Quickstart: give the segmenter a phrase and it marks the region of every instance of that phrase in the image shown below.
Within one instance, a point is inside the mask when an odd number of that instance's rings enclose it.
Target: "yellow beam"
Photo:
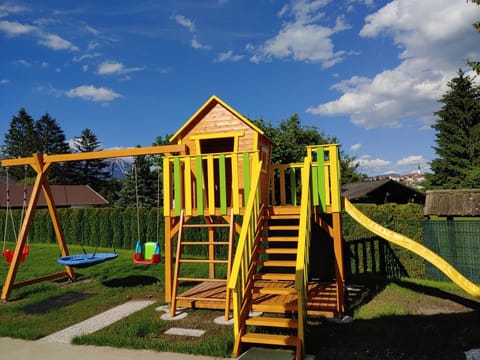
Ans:
[[[61,154],[43,155],[43,163],[48,164],[52,163],[101,159],[121,157],[136,156],[162,154],[185,153],[186,147],[185,145],[165,145],[161,146],[141,147],[112,150],[107,150],[92,152],[85,152]],[[35,157],[25,157],[27,158],[7,159],[2,160],[1,165],[4,167],[26,165],[32,165],[36,164]]]

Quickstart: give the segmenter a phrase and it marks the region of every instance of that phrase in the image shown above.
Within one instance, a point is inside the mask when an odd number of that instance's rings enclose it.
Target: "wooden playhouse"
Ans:
[[[304,336],[307,316],[323,315],[336,316],[344,311],[344,283],[340,212],[339,157],[337,145],[321,145],[308,147],[304,163],[271,165],[271,150],[275,144],[255,125],[217,97],[213,96],[169,139],[174,143],[185,146],[187,154],[164,156],[165,276],[165,300],[171,304],[171,316],[175,315],[178,307],[224,309],[226,319],[233,315],[235,336],[234,355],[239,355],[243,344],[253,343],[296,348],[297,359],[301,357],[304,350]],[[193,277],[183,273],[184,263],[196,263],[205,267],[203,275]],[[204,257],[188,257],[186,247],[204,247]],[[249,317],[251,311],[264,313],[259,317]],[[263,333],[251,332],[253,328],[264,328]],[[328,271],[318,271],[323,266]]]

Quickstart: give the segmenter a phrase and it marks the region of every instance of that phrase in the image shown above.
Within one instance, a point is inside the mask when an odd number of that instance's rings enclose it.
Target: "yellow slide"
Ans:
[[[466,278],[441,257],[427,248],[415,241],[403,235],[388,229],[373,221],[353,205],[347,198],[343,198],[344,202],[344,209],[353,219],[373,233],[388,241],[405,248],[410,251],[420,256],[435,266],[455,283],[468,293],[476,298],[480,298],[480,287],[476,285]]]

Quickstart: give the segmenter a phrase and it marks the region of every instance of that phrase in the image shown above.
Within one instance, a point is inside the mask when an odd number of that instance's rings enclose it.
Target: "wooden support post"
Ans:
[[[3,300],[7,300],[8,296],[13,288],[19,264],[19,260],[25,244],[41,190],[43,189],[49,208],[53,208],[56,215],[55,206],[48,182],[46,172],[50,165],[51,164],[45,164],[42,154],[34,154],[31,160],[30,164],[35,170],[37,174],[25,215],[18,237],[15,250],[2,291],[1,298]],[[57,215],[56,220],[52,216],[59,243],[65,243]],[[73,279],[73,271],[68,267],[66,267],[66,273]],[[63,251],[68,251],[65,244]],[[62,238],[58,238],[59,233],[62,234]]]
[[[165,281],[165,301],[169,304],[171,300],[172,282],[173,282],[172,275],[172,255],[173,257],[172,248],[172,239],[173,235],[172,230],[172,223],[173,219],[168,215],[165,219],[165,250],[164,248],[165,254],[164,259],[165,267],[164,265]]]
[[[337,309],[338,313],[342,313],[345,311],[344,292],[344,274],[343,247],[342,234],[341,217],[341,213],[337,212],[332,213],[333,231],[334,250],[335,262],[336,281],[337,293]]]

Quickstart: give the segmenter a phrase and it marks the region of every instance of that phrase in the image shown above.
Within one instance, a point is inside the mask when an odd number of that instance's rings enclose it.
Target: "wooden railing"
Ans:
[[[229,281],[227,287],[232,293],[233,297],[234,334],[235,338],[234,353],[238,350],[239,343],[244,321],[250,310],[247,295],[249,292],[251,284],[248,283],[252,277],[250,272],[254,269],[252,256],[254,255],[255,246],[259,244],[262,234],[262,226],[259,226],[262,220],[263,208],[261,201],[261,187],[260,178],[262,163],[260,160],[252,169],[252,179],[251,183],[252,187],[245,209],[241,232],[238,241]]]
[[[248,198],[251,186],[251,177],[250,173],[253,167],[258,161],[258,152],[253,152],[208,154],[199,155],[171,156],[164,157],[163,163],[164,201],[164,216],[179,216],[183,208],[186,216],[199,215],[211,216],[216,215],[229,215],[229,209],[233,209],[234,215],[240,215]]]
[[[312,212],[311,174],[311,159],[307,157],[302,168],[301,175],[301,192],[299,232],[298,239],[295,278],[295,287],[297,292],[298,320],[298,324],[297,335],[300,348],[303,354],[305,350],[305,328],[307,324],[307,306],[309,270],[309,265],[310,257],[309,253],[310,247]]]
[[[337,144],[329,145],[315,145],[307,147],[307,156],[310,160],[312,171],[311,169],[312,204],[319,207],[324,212],[337,212],[341,211],[341,206],[340,197],[341,193],[340,180],[340,166],[338,148]],[[301,190],[302,188],[300,175],[303,164],[299,163],[287,164],[272,165],[270,175],[270,204],[276,206],[298,206],[300,203]]]

